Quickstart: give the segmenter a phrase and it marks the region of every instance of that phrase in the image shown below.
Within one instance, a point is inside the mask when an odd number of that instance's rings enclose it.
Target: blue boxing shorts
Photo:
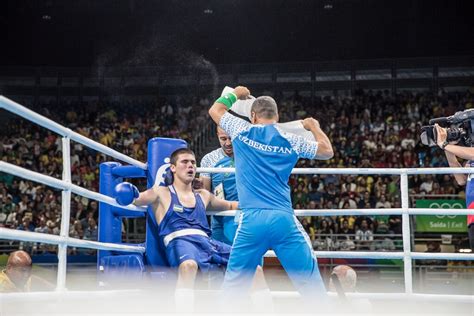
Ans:
[[[193,260],[197,263],[200,270],[205,272],[215,267],[227,266],[231,248],[230,246],[222,242],[200,235],[188,235],[175,238],[166,246],[166,253],[167,259],[171,267],[178,267],[183,262],[187,260]]]

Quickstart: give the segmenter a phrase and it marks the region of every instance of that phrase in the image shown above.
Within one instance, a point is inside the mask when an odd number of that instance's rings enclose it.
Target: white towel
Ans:
[[[297,120],[284,123],[277,123],[277,126],[283,131],[301,136],[307,139],[312,141],[316,141],[312,133],[304,128],[301,120]],[[251,107],[256,97],[250,96],[250,98],[246,100],[237,100],[231,108],[232,111],[239,115],[246,117],[250,120],[251,118]],[[234,91],[234,88],[226,86],[223,90],[221,96],[226,94]]]

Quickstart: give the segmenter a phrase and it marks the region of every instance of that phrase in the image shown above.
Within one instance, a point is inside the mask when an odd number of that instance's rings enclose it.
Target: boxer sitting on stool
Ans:
[[[196,160],[193,151],[184,148],[176,150],[170,157],[170,167],[173,177],[173,185],[165,186],[156,185],[146,191],[139,193],[137,188],[131,184],[126,182],[116,185],[116,200],[121,205],[127,205],[133,202],[136,206],[147,205],[152,205],[159,228],[159,235],[166,248],[166,257],[171,267],[178,267],[178,278],[175,297],[178,302],[177,307],[193,307],[193,288],[198,268],[205,271],[212,266],[227,265],[231,247],[226,244],[210,238],[211,233],[206,216],[206,208],[219,211],[237,209],[238,202],[219,199],[205,189],[195,193],[192,186],[196,171]],[[184,299],[187,304],[180,304]]]

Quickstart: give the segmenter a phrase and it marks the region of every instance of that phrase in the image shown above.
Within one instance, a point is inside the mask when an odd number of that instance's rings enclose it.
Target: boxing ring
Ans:
[[[26,296],[32,299],[63,294],[69,297],[81,296],[81,292],[66,291],[67,247],[80,247],[105,251],[135,254],[145,254],[147,250],[146,245],[132,245],[110,242],[90,241],[69,237],[70,210],[71,194],[73,193],[123,210],[138,217],[144,217],[147,212],[146,208],[132,206],[119,206],[113,197],[83,188],[71,182],[70,149],[70,142],[74,141],[145,172],[149,167],[150,162],[146,164],[131,158],[75,132],[0,95],[0,108],[10,112],[58,134],[62,137],[62,147],[63,169],[62,179],[58,179],[23,168],[4,161],[0,161],[0,172],[6,173],[53,187],[62,191],[60,236],[0,228],[0,239],[44,243],[58,246],[58,263],[56,292],[0,294],[0,298],[14,301]],[[473,209],[430,209],[409,207],[408,176],[419,174],[463,174],[474,173],[474,168],[346,168],[342,169],[332,168],[294,168],[292,174],[321,174],[400,175],[401,208],[381,209],[358,209],[354,210],[340,209],[313,209],[295,210],[295,215],[300,216],[363,215],[402,215],[402,225],[403,251],[391,252],[314,251],[317,258],[335,258],[398,259],[404,261],[404,293],[352,293],[348,297],[375,299],[399,299],[421,301],[442,301],[474,304],[474,296],[466,295],[432,294],[413,293],[413,278],[412,259],[472,260],[474,255],[458,253],[422,253],[412,251],[410,240],[411,232],[409,215],[472,215]],[[197,172],[222,173],[236,172],[233,168],[197,168]],[[276,298],[297,297],[296,292],[275,291],[271,294]],[[233,216],[236,211],[226,211],[222,212],[207,212],[211,215],[224,216]],[[266,257],[275,257],[274,252],[268,251]]]

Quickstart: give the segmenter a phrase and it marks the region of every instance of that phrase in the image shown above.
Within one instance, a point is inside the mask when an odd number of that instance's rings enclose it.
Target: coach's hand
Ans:
[[[247,99],[250,95],[250,90],[243,86],[237,86],[234,90],[234,92],[233,92],[237,97],[237,99],[242,100],[243,100]]]
[[[122,182],[124,183],[119,183],[115,188],[114,190],[116,202],[121,205],[127,205],[131,204],[134,200],[134,199],[139,197],[139,192],[137,188],[137,187],[132,184],[127,182]]]
[[[310,131],[313,129],[321,128],[319,123],[316,119],[309,117],[311,118],[307,118],[302,121],[303,126],[306,130]]]

